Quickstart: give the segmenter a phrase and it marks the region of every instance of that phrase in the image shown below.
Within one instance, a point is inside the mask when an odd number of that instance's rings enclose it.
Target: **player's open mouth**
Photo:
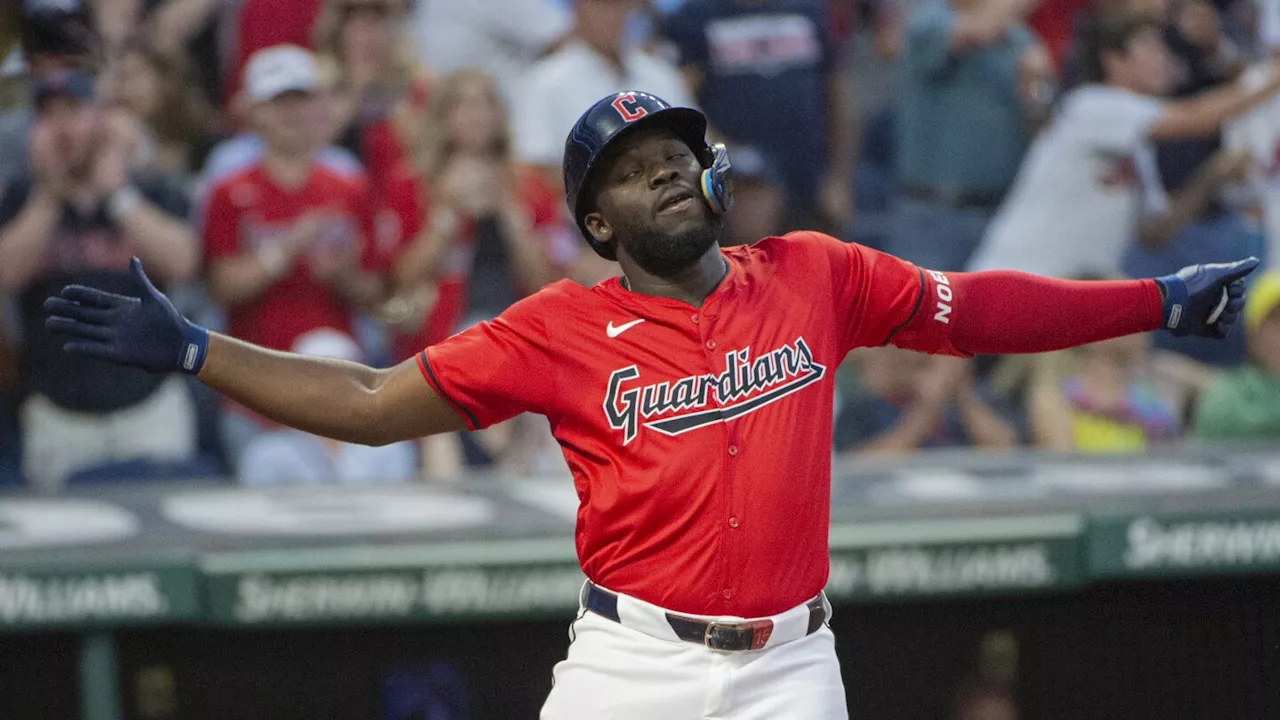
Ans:
[[[671,196],[663,200],[659,205],[657,210],[658,214],[664,214],[680,212],[686,209],[692,204],[694,197],[692,193],[683,190],[672,193]]]

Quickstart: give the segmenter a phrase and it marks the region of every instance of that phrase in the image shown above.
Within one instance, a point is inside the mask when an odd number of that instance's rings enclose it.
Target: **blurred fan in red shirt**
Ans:
[[[476,71],[463,71],[442,79],[432,92],[408,158],[389,177],[372,230],[381,253],[388,256],[397,293],[392,303],[396,332],[392,349],[401,360],[477,321],[492,318],[509,305],[559,277],[580,250],[575,232],[563,219],[561,198],[535,172],[524,172],[513,165],[503,109],[491,79]]]
[[[247,63],[244,83],[253,129],[263,137],[265,150],[261,159],[215,184],[208,195],[203,226],[209,290],[214,300],[226,309],[229,335],[277,350],[290,350],[299,336],[320,328],[330,328],[350,334],[352,312],[373,307],[382,299],[383,283],[377,262],[383,258],[365,238],[368,224],[368,194],[363,178],[339,174],[315,160],[319,145],[314,125],[325,116],[317,95],[319,80],[313,55],[299,46],[285,45],[262,50]],[[226,437],[230,456],[235,459],[241,441],[253,433],[250,426],[238,437]],[[261,419],[241,417],[261,427]]]
[[[351,151],[365,165],[370,192],[375,197],[381,196],[392,173],[405,156],[406,134],[416,130],[412,121],[422,116],[428,89],[427,75],[416,62],[408,33],[406,0],[325,0],[314,28],[313,37],[324,85],[333,88],[333,142]]]

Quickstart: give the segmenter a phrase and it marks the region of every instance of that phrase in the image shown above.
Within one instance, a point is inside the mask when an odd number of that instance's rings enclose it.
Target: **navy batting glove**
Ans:
[[[1163,295],[1163,326],[1176,336],[1194,335],[1213,338],[1225,338],[1235,324],[1245,304],[1245,277],[1259,265],[1259,258],[1251,257],[1244,260],[1223,264],[1203,264],[1186,267],[1174,274],[1156,278]]]
[[[73,338],[62,347],[68,353],[139,367],[154,372],[180,371],[194,375],[199,372],[207,353],[208,331],[183,318],[168,299],[154,287],[144,273],[140,262],[135,256],[130,265],[133,288],[138,297],[114,294],[81,285],[70,285],[44,303],[48,330]]]

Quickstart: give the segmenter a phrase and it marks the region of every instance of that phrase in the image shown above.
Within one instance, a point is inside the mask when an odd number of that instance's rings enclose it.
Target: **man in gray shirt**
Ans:
[[[1030,117],[1038,104],[1048,105],[1051,68],[1046,53],[1022,22],[1030,4],[1027,0],[934,0],[916,8],[907,21],[900,64],[897,172],[901,195],[889,230],[888,251],[922,266],[946,271],[962,268],[983,234],[985,226],[1014,179],[1031,135]]]

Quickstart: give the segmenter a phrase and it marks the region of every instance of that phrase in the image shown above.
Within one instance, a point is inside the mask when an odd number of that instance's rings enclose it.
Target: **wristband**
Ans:
[[[1175,274],[1154,278],[1157,283],[1163,291],[1162,315],[1163,326],[1170,331],[1178,331],[1188,309],[1189,293],[1186,282]]]
[[[112,192],[107,201],[106,206],[108,216],[117,223],[134,210],[142,203],[143,199],[142,193],[133,185],[126,185]]]
[[[209,334],[206,329],[193,323],[187,322],[183,330],[184,339],[183,348],[179,360],[179,368],[182,372],[192,375],[198,374],[204,363],[207,356]]]

